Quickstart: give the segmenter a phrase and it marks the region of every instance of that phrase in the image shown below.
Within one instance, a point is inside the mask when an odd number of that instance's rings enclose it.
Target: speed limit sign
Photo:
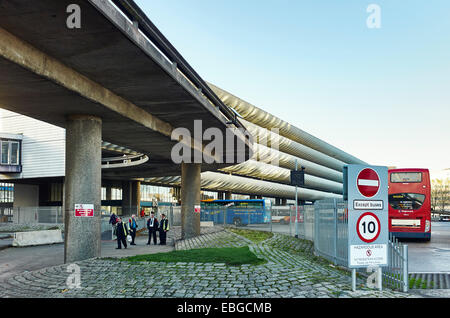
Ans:
[[[360,216],[357,222],[356,226],[356,230],[358,235],[360,239],[366,243],[370,243],[375,242],[379,235],[381,227],[380,222],[378,218],[375,214],[370,212],[366,212]]]

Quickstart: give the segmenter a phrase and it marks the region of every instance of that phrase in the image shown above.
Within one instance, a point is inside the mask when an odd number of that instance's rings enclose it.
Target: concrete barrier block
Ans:
[[[214,222],[212,221],[201,221],[200,224],[201,227],[212,227],[214,226]]]
[[[61,230],[45,230],[42,231],[18,232],[14,234],[13,246],[16,247],[32,246],[37,245],[42,245],[60,243],[64,243]]]

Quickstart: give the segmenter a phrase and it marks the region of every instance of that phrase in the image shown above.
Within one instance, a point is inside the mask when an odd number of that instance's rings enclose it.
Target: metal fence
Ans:
[[[392,288],[401,290],[407,293],[409,286],[408,259],[408,245],[400,243],[396,238],[390,235],[389,240],[388,258],[389,262],[388,267],[383,269],[383,284]]]
[[[348,252],[348,219],[345,210],[346,206],[343,200],[332,199],[330,200],[317,201],[314,206],[314,240],[315,253],[328,259],[336,265],[347,266]]]
[[[62,206],[56,207],[17,207],[13,208],[12,213],[12,223],[17,224],[60,224],[64,223],[63,218]]]

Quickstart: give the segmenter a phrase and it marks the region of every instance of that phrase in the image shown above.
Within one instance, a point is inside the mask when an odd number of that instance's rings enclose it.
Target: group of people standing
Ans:
[[[115,249],[122,249],[121,245],[123,244],[124,248],[127,249],[127,239],[128,235],[132,236],[130,245],[135,245],[135,239],[137,231],[138,225],[136,221],[136,215],[132,215],[127,224],[119,217],[114,214],[112,214],[109,222],[115,227],[115,232],[117,239],[118,247]],[[167,232],[168,232],[170,228],[168,220],[165,214],[161,214],[161,219],[159,222],[152,211],[150,218],[149,218],[147,222],[148,235],[148,241],[147,245],[150,245],[152,236],[155,246],[157,243],[157,237],[156,232],[159,232],[160,245],[166,245]]]
[[[159,222],[155,216],[153,212],[151,212],[151,215],[147,222],[147,226],[148,232],[149,233],[147,245],[150,245],[152,237],[153,237],[153,241],[156,246],[157,242],[157,238],[156,233],[158,230],[159,232],[160,245],[166,245],[166,241],[167,233],[169,230],[169,224],[168,220],[165,215],[166,214],[161,214],[161,221]]]

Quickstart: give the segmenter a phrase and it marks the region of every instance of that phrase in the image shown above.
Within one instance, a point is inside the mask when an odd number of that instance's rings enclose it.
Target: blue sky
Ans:
[[[198,73],[206,80],[332,144],[372,164],[405,167],[429,167],[433,173],[450,166],[450,0],[392,0],[386,1],[340,0],[138,0],[138,4]],[[377,4],[381,9],[381,29],[369,29],[365,22],[370,14],[365,11],[370,4]]]

